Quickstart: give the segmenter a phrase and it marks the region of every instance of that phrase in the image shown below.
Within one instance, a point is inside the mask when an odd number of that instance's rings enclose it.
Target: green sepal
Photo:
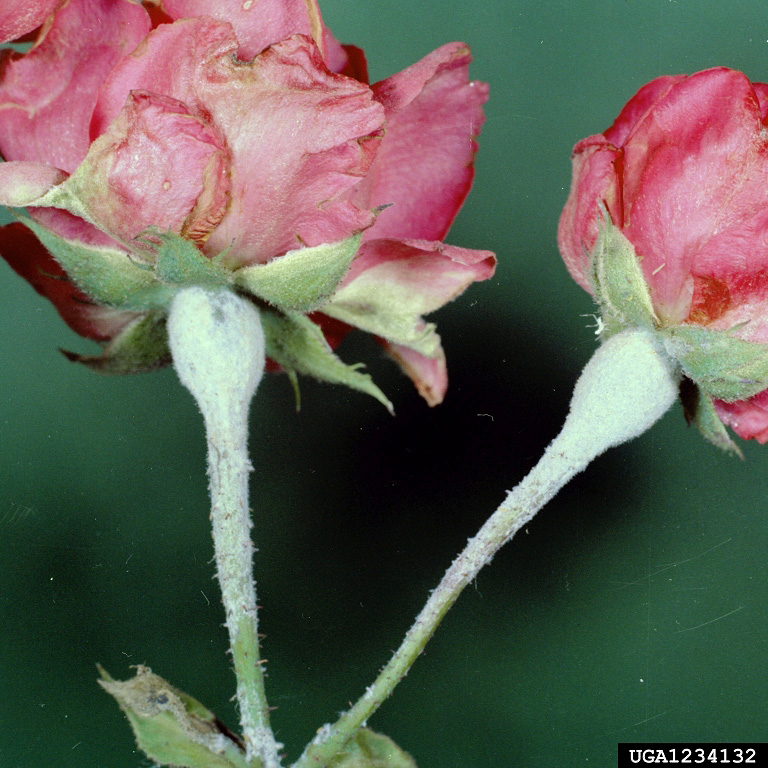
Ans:
[[[136,676],[129,681],[115,681],[103,668],[99,667],[101,678],[98,682],[114,698],[128,718],[139,747],[152,760],[161,765],[188,768],[247,768],[245,754],[237,739],[200,702],[172,686],[145,666],[138,666]]]
[[[297,413],[301,411],[301,392],[297,374],[295,370],[287,369],[285,370],[293,391],[295,400],[295,409]]]
[[[284,311],[310,312],[319,308],[331,297],[345,275],[359,248],[361,235],[357,234],[342,241],[294,250],[266,264],[243,267],[234,272],[234,283],[243,290]]]
[[[381,273],[389,268],[389,264],[381,264],[368,270],[338,291],[322,310],[324,314],[381,337],[393,343],[405,346],[431,358],[436,357],[440,351],[440,340],[434,324],[425,322],[420,315],[435,309],[424,296],[395,280],[385,280]]]
[[[389,737],[374,732],[366,728],[360,728],[346,746],[343,752],[338,755],[328,764],[328,768],[417,768],[416,764],[412,757],[396,745]]]
[[[158,279],[163,283],[178,286],[198,285],[212,287],[231,284],[231,272],[220,265],[219,260],[206,257],[193,242],[171,232],[150,228],[144,232],[138,242],[145,244],[154,255],[154,269]]]
[[[598,237],[590,256],[590,267],[589,278],[606,325],[610,325],[607,318],[613,318],[622,327],[643,327],[654,330],[658,323],[653,308],[650,292],[633,245],[610,220],[608,212],[603,210]]]
[[[392,414],[393,410],[392,404],[375,384],[369,375],[361,373],[356,369],[361,366],[349,366],[339,359],[333,352],[325,338],[321,329],[306,316],[296,313],[287,313],[283,314],[267,309],[262,309],[261,316],[265,337],[267,356],[276,362],[287,371],[311,376],[321,381],[337,384],[342,384],[372,396],[386,407]]]
[[[694,382],[683,376],[680,385],[680,398],[687,423],[695,425],[707,441],[718,447],[743,459],[743,453],[730,437],[727,429],[719,417],[715,409],[712,397],[703,392]]]
[[[32,231],[80,289],[98,304],[124,309],[134,309],[138,310],[166,306],[171,296],[149,268],[137,263],[124,251],[115,248],[91,246],[64,238],[51,232],[34,221],[25,217],[18,217],[20,221]]]
[[[768,388],[768,345],[739,339],[727,331],[717,331],[691,325],[681,325],[660,330],[659,334],[669,355],[678,361],[685,375],[696,383],[701,390],[708,395],[729,402],[747,399]]]
[[[169,365],[172,360],[167,338],[166,317],[157,310],[138,317],[131,321],[114,337],[105,345],[100,355],[88,356],[62,350],[63,354],[71,361],[84,364],[96,372],[104,374],[122,374],[150,372]]]

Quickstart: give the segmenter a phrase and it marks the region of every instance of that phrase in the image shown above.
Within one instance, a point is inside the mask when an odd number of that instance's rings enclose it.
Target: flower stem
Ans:
[[[265,356],[263,332],[258,311],[251,303],[229,291],[192,287],[181,290],[174,299],[168,321],[169,339],[175,367],[181,381],[195,396],[205,420],[208,448],[208,469],[212,507],[211,516],[218,579],[220,583],[237,683],[237,693],[248,765],[254,768],[277,768],[280,764],[277,744],[270,726],[264,679],[264,664],[259,655],[256,594],[252,571],[253,546],[250,535],[251,524],[248,501],[248,477],[252,468],[247,453],[248,414],[250,402],[263,373]]]
[[[561,432],[550,445],[539,462],[502,503],[448,569],[438,587],[433,592],[397,651],[362,697],[334,724],[323,727],[292,768],[317,768],[327,765],[359,728],[375,711],[403,678],[463,589],[493,557],[568,481],[608,448],[625,442],[643,433],[667,411],[677,397],[679,376],[675,367],[650,334],[641,330],[629,330],[612,337],[600,347],[585,368],[576,385],[569,414]]]

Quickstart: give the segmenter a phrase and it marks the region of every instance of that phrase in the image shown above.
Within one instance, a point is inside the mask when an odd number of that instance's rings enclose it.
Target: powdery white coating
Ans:
[[[181,382],[194,394],[205,420],[208,445],[208,469],[211,499],[211,518],[217,569],[237,680],[237,694],[249,765],[258,758],[263,768],[279,768],[279,746],[270,727],[264,684],[264,665],[259,659],[256,592],[252,572],[253,551],[248,496],[248,479],[251,468],[247,450],[248,414],[250,402],[263,375],[265,360],[264,337],[258,310],[247,300],[226,289],[210,289],[194,286],[182,290],[173,298],[168,323],[169,341],[175,367]]]
[[[609,448],[624,443],[645,432],[670,408],[677,398],[680,375],[674,362],[663,350],[650,334],[640,329],[626,330],[610,338],[597,350],[585,367],[575,386],[569,413],[562,431],[551,446],[569,454],[576,460],[582,458],[588,462]]]
[[[181,381],[194,395],[207,421],[232,425],[246,419],[243,429],[247,429],[247,416],[249,405],[264,371],[265,354],[264,337],[257,309],[248,301],[227,290],[209,290],[195,285],[180,291],[173,300],[168,320],[169,340],[175,368]]]
[[[576,384],[569,414],[560,435],[550,444],[540,461],[508,496],[454,561],[416,619],[401,645],[367,691],[334,725],[321,731],[292,768],[311,768],[326,764],[342,747],[360,725],[367,720],[406,674],[459,594],[492,559],[496,552],[508,541],[573,477],[604,451],[638,436],[651,427],[673,405],[678,393],[679,374],[675,364],[646,330],[630,329],[608,339],[590,359]]]
[[[331,730],[331,724],[325,723],[319,728],[318,728],[315,736],[311,742],[320,744],[324,742],[327,738]]]
[[[610,448],[624,443],[644,433],[672,406],[679,394],[680,373],[676,363],[647,330],[633,327],[615,335],[601,345],[588,362],[575,385],[569,412],[561,432],[550,444],[539,462],[515,489],[509,493],[499,510],[506,510],[508,518],[505,542],[510,540],[571,478],[583,470],[598,456]]]

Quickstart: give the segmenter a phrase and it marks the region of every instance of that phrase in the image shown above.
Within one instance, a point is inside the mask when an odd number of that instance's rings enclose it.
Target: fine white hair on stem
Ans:
[[[195,397],[205,420],[207,440],[212,522],[217,576],[220,584],[237,683],[237,696],[248,764],[265,768],[280,768],[279,748],[269,723],[269,712],[264,685],[265,665],[259,655],[256,594],[252,563],[253,551],[247,478],[252,470],[247,448],[249,405],[265,369],[265,343],[259,312],[251,302],[226,289],[211,289],[195,286],[181,290],[173,300],[168,321],[169,340],[175,368],[181,381]]]

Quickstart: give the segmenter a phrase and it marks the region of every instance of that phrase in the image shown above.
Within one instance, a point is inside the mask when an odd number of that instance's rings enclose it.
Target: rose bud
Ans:
[[[742,437],[768,442],[768,134],[766,130],[768,86],[752,82],[742,73],[717,67],[688,76],[665,76],[648,83],[629,101],[609,130],[580,141],[573,150],[573,182],[559,225],[558,240],[561,253],[573,278],[596,298],[600,308],[603,338],[627,327],[644,327],[653,332],[683,372],[681,393],[686,414],[710,440],[723,447],[735,450],[724,425],[730,426]]]

